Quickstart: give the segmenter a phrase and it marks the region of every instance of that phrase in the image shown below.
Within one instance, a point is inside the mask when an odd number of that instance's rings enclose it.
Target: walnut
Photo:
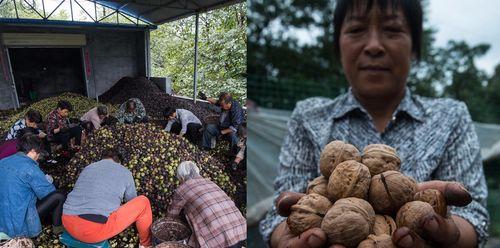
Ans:
[[[375,217],[375,212],[368,202],[362,199],[351,197],[341,199],[334,203],[330,209],[326,214],[321,224],[321,228],[327,235],[330,244],[341,244],[347,247],[353,247],[357,245],[371,233]]]
[[[309,182],[306,192],[307,194],[316,193],[326,197],[328,197],[327,189],[328,181],[324,176],[320,176],[316,178],[313,181]]]
[[[372,177],[376,175],[389,170],[399,171],[400,167],[401,161],[397,154],[395,149],[389,146],[382,144],[372,144],[365,147],[363,151],[362,159],[362,163],[366,165],[369,169]]]
[[[373,233],[376,235],[380,235],[384,234],[391,235],[391,237],[393,233],[397,228],[396,224],[394,220],[391,216],[385,215],[376,215],[375,217],[375,221],[373,229]]]
[[[311,193],[300,198],[298,202],[291,207],[291,213],[287,219],[287,223],[290,230],[294,235],[298,235],[307,230],[316,227],[321,227],[321,223],[323,218],[332,205],[328,198],[321,195],[315,193]]]
[[[386,234],[382,234],[380,235],[370,235],[363,241],[358,245],[358,248],[396,248],[396,245],[393,244],[391,236],[390,236]]]
[[[433,208],[435,212],[446,218],[447,216],[447,206],[446,201],[443,195],[439,190],[433,189],[426,189],[426,190],[418,192],[415,194],[414,199],[416,201],[421,201],[429,203]]]
[[[417,184],[415,180],[397,171],[387,171],[373,177],[371,181],[369,192],[369,200],[376,212],[380,214],[393,215],[401,206],[410,201],[412,201],[414,196],[417,191]]]
[[[332,201],[335,201],[342,198],[351,197],[355,197],[365,199],[367,199],[367,196],[370,184],[371,178],[370,173],[367,167],[360,163],[353,160],[348,160],[337,165],[337,166],[330,177],[328,183],[327,191],[329,196]]]
[[[401,209],[397,212],[396,221],[398,227],[402,227],[405,226],[417,233],[420,237],[425,238],[424,233],[421,227],[421,222],[427,218],[435,214],[434,210],[430,204],[426,202],[418,201],[413,201],[407,203],[401,207]]]
[[[321,173],[324,177],[329,178],[329,177],[337,165],[342,162],[349,160],[354,160],[361,163],[361,157],[358,149],[350,144],[345,143],[341,141],[332,141],[324,147],[321,153],[320,160],[320,169]]]

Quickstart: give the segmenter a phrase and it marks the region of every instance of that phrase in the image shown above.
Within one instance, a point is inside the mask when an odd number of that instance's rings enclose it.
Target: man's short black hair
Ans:
[[[345,17],[354,11],[359,9],[364,10],[366,14],[377,5],[382,10],[389,10],[396,11],[399,7],[404,14],[410,30],[412,43],[412,51],[415,55],[417,60],[420,60],[421,56],[421,47],[423,15],[422,8],[420,0],[337,0],[334,15],[334,48],[336,57],[340,59],[340,47],[339,43],[341,30]]]
[[[18,130],[16,134],[16,138],[18,139],[27,134],[38,134],[38,133],[37,129],[30,127],[25,127],[25,128]]]
[[[62,110],[66,109],[67,110],[71,112],[73,109],[73,107],[69,101],[64,100],[60,100],[57,105],[58,108]]]
[[[166,107],[163,112],[163,116],[166,118],[170,117],[176,110],[175,108],[170,107]]]
[[[232,100],[232,96],[228,93],[224,92],[220,94],[219,99],[219,103],[223,103],[227,104],[231,102]]]
[[[42,142],[38,137],[38,136],[34,134],[29,133],[24,135],[18,140],[17,147],[17,152],[21,152],[26,154],[32,150],[33,150],[38,153],[41,153],[43,148],[42,147]]]
[[[30,109],[30,111],[29,109],[25,115],[25,117],[31,122],[33,122],[38,124],[42,122],[42,117],[40,113],[38,111]]]
[[[97,107],[97,111],[98,115],[107,115],[108,113],[108,111],[107,106],[103,105]]]
[[[105,150],[104,151],[101,159],[106,159],[110,158],[114,160],[115,162],[119,163],[123,162],[124,159],[123,154],[119,149],[115,148],[109,148]]]

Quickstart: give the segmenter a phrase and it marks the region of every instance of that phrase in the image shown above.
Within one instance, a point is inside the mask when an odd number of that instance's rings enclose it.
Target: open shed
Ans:
[[[0,109],[17,108],[34,101],[66,92],[74,92],[96,99],[123,76],[150,76],[150,65],[149,32],[161,24],[194,15],[196,16],[196,29],[198,29],[198,14],[243,1],[225,0],[120,0],[114,1],[62,0],[0,0]],[[196,78],[197,48],[195,44],[195,70],[193,74],[193,85],[196,94]],[[60,18],[62,8],[67,8],[65,21]]]

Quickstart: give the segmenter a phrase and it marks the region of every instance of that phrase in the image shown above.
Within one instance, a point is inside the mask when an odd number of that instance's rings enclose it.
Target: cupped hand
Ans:
[[[422,224],[420,224],[425,236],[425,240],[407,227],[399,227],[394,233],[392,237],[393,241],[398,247],[411,248],[436,246],[434,247],[456,247],[461,235],[460,230],[453,217],[444,218],[438,214],[434,214],[418,221]],[[467,206],[472,200],[472,198],[468,191],[459,182],[431,181],[419,183],[419,192],[428,189],[435,189],[440,191],[446,199],[447,205],[460,206]]]
[[[319,228],[313,228],[306,231],[297,236],[292,234],[285,221],[278,225],[272,234],[271,239],[271,247],[278,248],[315,248],[324,247],[328,244],[328,239],[324,231]],[[288,217],[291,212],[291,206],[297,203],[300,198],[306,194],[292,192],[282,192],[276,202],[278,213],[282,216]],[[333,245],[329,248],[342,248],[345,246],[337,245]]]

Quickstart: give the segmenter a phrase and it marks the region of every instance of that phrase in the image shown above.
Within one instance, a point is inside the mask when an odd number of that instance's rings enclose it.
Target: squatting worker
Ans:
[[[35,237],[39,235],[42,230],[43,221],[45,217],[50,216],[53,232],[57,234],[61,233],[63,230],[61,219],[64,201],[66,197],[65,194],[56,189],[39,167],[38,160],[42,151],[42,142],[35,134],[26,132],[19,140],[17,144],[18,153],[0,160],[0,174],[2,178],[0,182],[0,231],[6,234],[12,238],[17,237]]]
[[[422,8],[419,0],[337,0],[334,15],[334,40],[337,53],[350,86],[350,91],[334,99],[312,98],[297,103],[288,125],[288,133],[282,146],[280,157],[280,174],[275,183],[277,195],[283,192],[305,192],[308,182],[319,175],[319,159],[322,148],[332,140],[343,140],[361,149],[371,143],[383,143],[396,148],[402,160],[401,171],[420,182],[419,189],[434,188],[442,191],[447,199],[466,207],[451,207],[451,217],[445,219],[438,215],[421,221],[424,230],[429,239],[425,241],[413,234],[405,227],[397,229],[392,236],[393,242],[399,247],[423,247],[425,242],[431,242],[438,247],[473,247],[486,243],[489,217],[486,207],[487,189],[481,161],[480,148],[470,115],[464,103],[449,99],[430,99],[411,94],[407,86],[407,79],[412,60],[420,57],[422,29]],[[290,234],[282,217],[277,212],[284,213],[301,196],[297,193],[283,193],[261,224],[260,229],[264,238],[273,247],[320,247],[326,243],[325,233],[317,228],[309,230],[296,237]],[[470,196],[462,187],[470,191]]]
[[[174,194],[171,205],[168,209],[167,217],[178,218],[182,209],[184,211],[193,231],[194,238],[189,239],[196,242],[189,244],[196,247],[216,248],[223,247],[238,248],[242,247],[246,238],[246,220],[227,194],[214,183],[207,179],[200,176],[199,169],[193,161],[186,161],[179,164],[177,171],[177,177],[180,183]]]
[[[103,154],[103,159],[87,166],[80,174],[73,189],[68,195],[66,202],[64,204],[62,221],[65,229],[74,237],[79,240],[84,242],[91,243],[101,242],[117,235],[135,223],[138,233],[140,241],[140,247],[151,247],[151,234],[150,227],[152,223],[152,213],[150,202],[146,196],[137,196],[136,188],[132,174],[127,168],[120,164],[122,159],[120,153],[115,149],[108,149]]]
[[[148,119],[145,108],[142,102],[137,98],[132,98],[121,104],[121,105],[116,117],[117,118],[119,123],[131,124],[136,123],[143,123],[148,122]]]

